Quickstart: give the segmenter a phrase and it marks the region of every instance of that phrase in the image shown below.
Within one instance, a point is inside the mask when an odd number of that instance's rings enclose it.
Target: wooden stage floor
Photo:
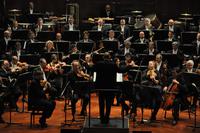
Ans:
[[[20,124],[14,124],[10,125],[6,124],[0,124],[0,133],[20,133],[24,132],[29,133],[38,133],[36,132],[45,133],[59,133],[61,128],[61,123],[65,122],[64,121],[64,101],[57,101],[56,109],[54,111],[53,116],[49,119],[47,120],[48,126],[48,128],[42,129],[38,127],[29,128],[30,120],[30,113],[25,112],[23,113],[16,112],[12,112],[12,122],[18,123]],[[190,120],[187,111],[183,112],[180,113],[180,120],[176,126],[172,126],[171,123],[172,120],[171,111],[168,111],[167,115],[167,119],[164,119],[164,111],[160,108],[157,118],[159,122],[155,124],[139,124],[133,123],[130,119],[129,125],[129,129],[130,133],[133,131],[151,131],[154,133],[193,133],[192,128],[188,127],[188,125],[193,125],[194,117],[192,113],[191,118]],[[96,94],[92,94],[91,103],[91,116],[94,117],[98,117],[99,112],[98,103],[97,97]],[[77,105],[77,116],[76,115],[77,120],[82,120],[79,122],[73,122],[70,128],[81,128],[83,120],[78,114],[79,114],[81,109],[80,102],[81,104],[80,100]],[[114,117],[121,117],[121,107],[113,106],[111,112],[111,118]],[[144,118],[147,119],[150,117],[150,110],[146,109],[145,108],[144,114]],[[198,107],[197,114],[197,125],[199,125],[200,127],[200,110]],[[4,120],[8,122],[9,120],[9,112],[6,112],[3,116]],[[71,110],[67,110],[67,120],[71,120]],[[138,115],[137,120],[140,120],[141,116],[141,112],[138,108]],[[18,102],[19,107],[22,108],[22,103]],[[36,115],[36,122],[38,125],[38,118]],[[200,132],[200,129],[196,129],[195,132]],[[27,111],[27,108],[25,108],[25,111]]]

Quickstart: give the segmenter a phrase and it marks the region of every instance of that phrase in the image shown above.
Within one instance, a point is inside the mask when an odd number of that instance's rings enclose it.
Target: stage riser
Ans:
[[[60,133],[81,133],[81,129],[73,129],[61,128]]]
[[[129,133],[129,129],[125,129],[113,128],[85,128],[83,132],[84,133]]]

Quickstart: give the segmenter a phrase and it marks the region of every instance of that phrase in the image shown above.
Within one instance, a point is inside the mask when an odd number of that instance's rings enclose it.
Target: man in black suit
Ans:
[[[30,85],[29,92],[29,106],[31,106],[31,105],[42,110],[43,110],[42,116],[41,117],[39,121],[40,124],[42,128],[43,128],[47,127],[46,120],[48,118],[50,118],[55,108],[56,103],[55,102],[53,99],[47,97],[45,93],[45,92],[49,91],[49,95],[51,90],[49,90],[51,86],[48,82],[47,82],[43,84],[43,72],[39,70],[36,70],[33,74],[33,79]]]
[[[123,41],[124,40],[128,38],[130,35],[130,29],[128,25],[126,25],[126,20],[125,19],[121,19],[120,21],[120,25],[117,27],[116,28],[117,31],[121,31],[120,32],[122,36]]]
[[[175,38],[179,38],[177,37],[180,36],[181,31],[180,28],[178,28],[175,24],[174,20],[173,19],[169,19],[168,24],[168,26],[164,28],[174,33]]]
[[[113,18],[114,16],[113,12],[112,11],[111,5],[107,4],[106,6],[105,4],[105,7],[102,13],[101,12],[101,17],[109,18]]]
[[[140,33],[139,31],[139,39],[136,40],[135,43],[140,43],[145,44],[143,43],[148,44],[148,39],[145,38],[145,34],[142,30]]]
[[[144,51],[145,54],[151,55],[155,55],[159,52],[155,49],[155,43],[152,41],[148,43],[148,48],[145,50]]]
[[[135,51],[132,47],[131,49],[131,42],[129,41],[125,41],[124,43],[125,47],[120,49],[119,52],[119,54],[123,55],[127,55],[125,54],[129,53],[132,55],[133,55]]]
[[[200,32],[198,33],[197,34],[196,40],[193,42],[193,46],[195,47],[195,51],[194,55],[199,56],[200,54]]]
[[[166,39],[167,41],[172,42],[177,41],[177,40],[174,35],[174,32],[170,31],[168,33],[168,38]]]
[[[68,19],[67,23],[64,27],[65,30],[70,31],[78,30],[78,26],[74,23],[74,17],[72,15],[68,17]]]
[[[114,93],[113,90],[109,90],[115,88],[116,76],[117,71],[118,73],[118,68],[116,64],[112,61],[111,62],[111,57],[109,53],[106,53],[104,56],[104,60],[102,61],[97,62],[94,67],[94,71],[97,73],[96,78],[96,89],[99,90],[99,101],[100,115],[100,119],[102,124],[106,124],[109,122],[111,109],[112,102],[114,97]],[[104,112],[105,107],[106,105],[106,112]]]
[[[8,47],[8,43],[11,39],[11,32],[9,30],[5,30],[4,33],[4,38],[0,40],[0,58],[1,58],[5,57],[6,52],[10,51],[9,50]]]

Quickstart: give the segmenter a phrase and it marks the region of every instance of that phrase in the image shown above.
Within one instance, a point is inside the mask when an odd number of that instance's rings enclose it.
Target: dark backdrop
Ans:
[[[179,16],[179,14],[186,12],[197,14],[199,13],[198,7],[200,2],[198,1],[200,0],[32,0],[35,4],[35,8],[40,11],[43,12],[47,11],[49,12],[53,12],[57,15],[60,15],[65,14],[65,3],[74,2],[75,2],[79,3],[80,7],[80,19],[91,17],[95,17],[99,15],[101,10],[104,6],[107,3],[111,4],[115,13],[115,15],[129,15],[131,10],[140,10],[144,11],[144,14],[148,14],[156,12],[160,19],[163,21],[167,20],[169,18],[175,18]],[[28,0],[6,0],[6,10],[12,9],[15,8],[19,9],[23,9],[26,7]],[[0,2],[0,8],[2,11],[2,5]],[[1,16],[3,16],[3,14],[1,10],[0,15]],[[2,3],[3,0],[1,0]]]

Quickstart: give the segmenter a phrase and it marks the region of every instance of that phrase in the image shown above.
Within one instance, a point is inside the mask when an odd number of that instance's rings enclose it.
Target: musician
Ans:
[[[154,28],[152,24],[151,25],[151,21],[150,18],[145,18],[144,21],[144,25],[143,29],[147,31],[152,31]]]
[[[34,26],[33,32],[34,31],[37,37],[37,33],[43,31],[48,31],[49,30],[48,26],[45,26],[42,18],[39,18],[38,17],[37,22]]]
[[[196,49],[194,54],[195,56],[199,56],[200,54],[200,32],[196,34],[198,35],[197,36],[195,41],[193,41],[193,44],[195,48]]]
[[[17,105],[17,102],[21,94],[20,89],[19,91],[17,87],[16,89],[15,82],[16,84],[16,79],[15,79],[12,77],[14,73],[11,72],[10,64],[8,60],[3,60],[2,65],[1,63],[0,73],[0,77],[3,77],[4,78],[3,83],[6,87],[6,88],[9,92],[9,94],[8,99],[6,99],[9,103],[10,108],[15,109],[17,110],[15,111],[20,111],[17,109],[19,109]]]
[[[172,42],[177,41],[174,35],[174,32],[170,31],[168,33],[168,38],[166,39],[167,41]]]
[[[120,25],[116,27],[116,29],[118,32],[119,30],[122,36],[123,40],[127,39],[130,35],[130,29],[128,25],[126,25],[126,20],[125,19],[121,19],[120,21]]]
[[[172,71],[172,75],[169,77],[168,78],[166,86],[163,89],[163,90],[166,94],[164,95],[167,95],[173,99],[172,103],[170,103],[171,101],[169,100],[172,100],[167,98],[167,96],[164,100],[163,108],[167,110],[170,108],[172,108],[172,117],[173,115],[172,125],[176,125],[179,119],[179,116],[180,104],[182,104],[182,109],[186,107],[188,103],[184,90],[185,90],[184,81],[181,76],[181,74],[178,69],[174,68]],[[172,94],[167,94],[167,93],[171,93]]]
[[[101,18],[99,18],[97,22],[97,25],[92,28],[92,30],[102,31],[104,33],[108,30],[108,26],[107,28],[104,24],[105,23],[103,19]]]
[[[96,79],[96,85],[95,85],[97,90],[100,90],[98,91],[99,99],[100,119],[102,124],[107,124],[109,123],[111,107],[113,100],[114,96],[114,92],[108,90],[116,88],[115,87],[116,77],[116,73],[119,71],[117,65],[111,60],[111,56],[109,53],[105,53],[105,54],[103,58],[105,59],[102,61],[97,62],[94,66],[94,70],[97,74]],[[105,112],[104,113],[104,108],[107,111]]]
[[[125,47],[120,49],[119,52],[119,54],[123,55],[127,55],[125,54],[129,53],[133,55],[135,51],[132,47],[131,49],[131,42],[129,41],[125,41],[124,43]]]
[[[188,93],[189,94],[193,96],[194,96],[192,103],[192,104],[191,107],[192,105],[192,110],[194,110],[197,102],[198,94],[198,93],[195,87],[193,87],[192,83],[190,84],[186,84]],[[195,73],[196,71],[196,69],[194,67],[194,61],[192,60],[188,60],[186,63],[186,68],[182,70],[184,71],[182,72],[191,73]]]
[[[65,30],[70,31],[78,30],[78,26],[74,23],[74,18],[71,14],[68,18],[67,24],[64,26]]]
[[[145,49],[143,53],[150,55],[156,55],[158,52],[159,51],[155,49],[155,43],[152,41],[151,40],[148,44],[148,48],[146,50]]]
[[[16,56],[12,56],[12,59],[10,63],[11,72],[20,72],[28,70],[28,64],[24,63],[22,63],[20,62],[18,57]]]
[[[46,41],[44,49],[44,51],[48,53],[53,52],[55,52],[56,51],[53,41],[49,40],[47,41]]]
[[[1,43],[0,48],[0,57],[4,57],[7,51],[8,52],[9,51],[8,47],[8,43],[11,39],[11,34],[12,34],[9,30],[5,30],[4,32],[4,36],[3,39],[0,40],[0,45]]]
[[[76,104],[79,98],[82,98],[83,100],[82,107],[80,115],[83,116],[87,115],[87,111],[86,109],[89,102],[89,97],[88,90],[87,86],[80,86],[75,82],[81,81],[85,81],[89,80],[90,76],[83,71],[79,61],[78,60],[74,60],[72,63],[72,69],[69,73],[68,76],[70,83],[70,84],[72,88],[72,95],[71,99],[72,113],[73,118],[72,119],[74,122],[75,118],[76,108]]]
[[[170,53],[174,55],[177,55],[178,59],[178,60],[180,63],[179,67],[182,67],[182,62],[184,58],[184,56],[183,51],[179,49],[179,43],[177,42],[173,42],[172,45],[172,50],[166,52],[169,53]]]
[[[156,59],[155,65],[156,69],[160,74],[162,71],[163,66],[162,68],[163,65],[162,56],[159,52],[157,55],[156,53],[156,58],[155,61]]]
[[[82,64],[84,69],[85,69],[85,72],[90,75],[92,75],[92,68],[94,64],[92,59],[92,55],[88,53],[85,55],[85,59]]]
[[[62,42],[63,41],[62,38],[62,34],[59,32],[56,33],[56,38],[55,42]]]
[[[25,53],[29,53],[30,50],[31,52],[31,43],[34,43],[38,41],[36,38],[36,36],[35,32],[31,31],[29,31],[28,36],[28,40],[25,41],[23,47],[23,51],[24,49]]]
[[[114,30],[109,30],[108,36],[109,37],[103,40],[108,41],[118,41],[118,48],[120,48],[120,44],[119,40],[115,38],[115,34]]]
[[[30,85],[29,94],[29,106],[34,106],[36,108],[42,109],[43,111],[42,115],[39,120],[40,125],[42,128],[46,128],[47,127],[46,120],[48,118],[50,118],[55,108],[56,104],[56,103],[52,98],[48,99],[45,93],[48,92],[51,97],[50,92],[52,90],[49,90],[51,86],[47,81],[45,84],[43,77],[43,72],[36,70],[33,74],[33,79]]]
[[[154,121],[156,120],[156,116],[159,110],[161,102],[162,102],[161,87],[160,75],[158,71],[156,70],[155,63],[154,61],[149,61],[148,65],[148,69],[144,71],[144,72],[142,76],[142,80],[143,78],[142,84],[143,84],[149,87],[153,87],[152,88],[148,88],[142,87],[143,89],[141,91],[142,98],[146,100],[146,103],[144,101],[144,104],[151,104],[150,105],[154,104],[153,108],[153,112],[151,113],[150,122]],[[148,90],[148,91],[145,90],[149,89]],[[150,102],[152,103],[149,103]]]
[[[20,27],[17,20],[13,20],[11,28],[13,32],[14,31],[22,29],[22,27]]]
[[[107,52],[107,51],[104,47],[103,41],[101,39],[99,42],[98,49],[92,52],[96,54],[103,53]]]
[[[164,28],[174,33],[175,38],[179,38],[177,37],[180,36],[180,30],[175,24],[174,20],[173,19],[169,19],[167,27]]]
[[[93,51],[96,47],[96,45],[94,41],[89,38],[89,32],[88,31],[84,31],[83,34],[83,39],[78,42],[83,43],[93,43],[92,50]]]
[[[109,18],[113,18],[114,16],[112,9],[110,4],[106,4],[108,5],[105,5],[105,7],[101,14],[101,17]]]
[[[145,38],[145,33],[142,31],[140,31],[139,34],[139,39],[135,40],[135,43],[140,43],[145,44],[143,43],[148,44],[149,40],[148,42],[148,39]]]
[[[34,6],[34,4],[31,0],[28,4],[28,8],[26,12],[26,14],[31,14],[35,13]]]

